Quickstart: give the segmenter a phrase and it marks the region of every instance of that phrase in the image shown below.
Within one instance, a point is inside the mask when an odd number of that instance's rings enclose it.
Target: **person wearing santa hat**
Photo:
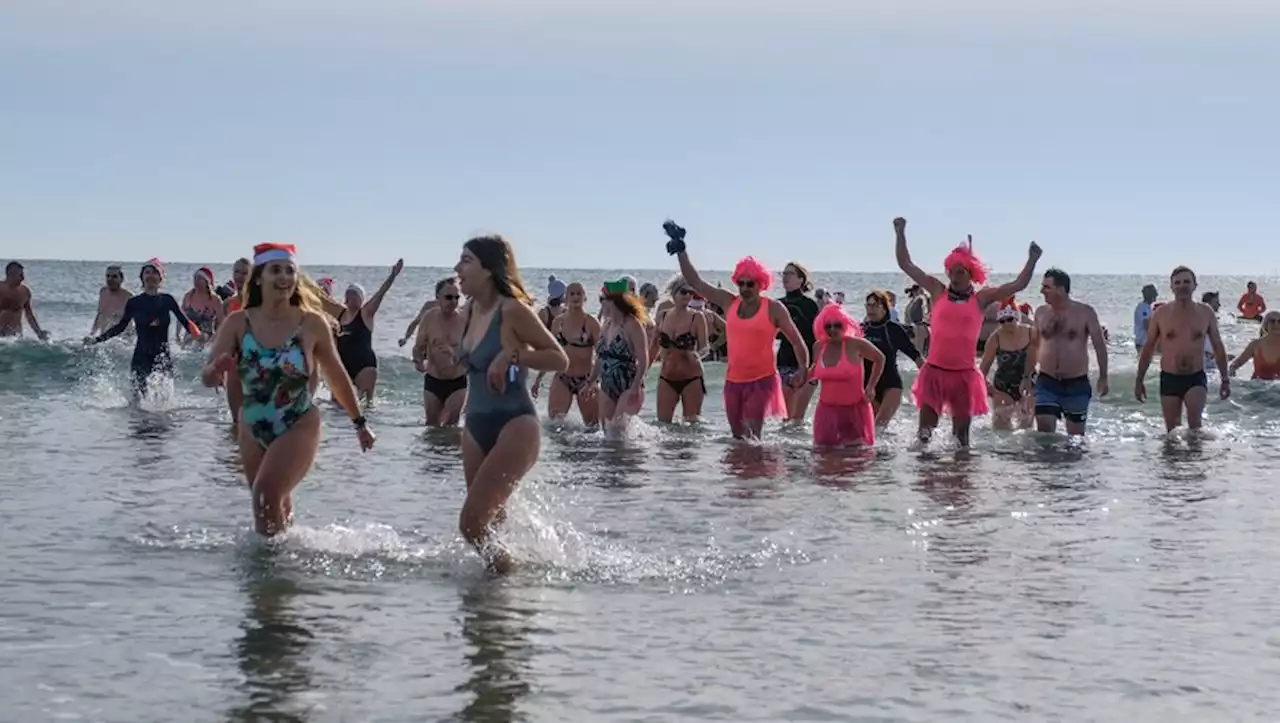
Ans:
[[[206,341],[210,339],[218,326],[225,317],[224,303],[215,293],[214,275],[211,269],[206,266],[196,270],[193,279],[193,287],[184,295],[181,306],[187,317],[199,327],[202,333],[200,338]]]

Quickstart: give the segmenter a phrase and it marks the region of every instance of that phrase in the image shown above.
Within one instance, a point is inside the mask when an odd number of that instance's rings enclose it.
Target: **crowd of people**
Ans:
[[[993,285],[969,238],[941,261],[945,276],[935,277],[916,264],[908,248],[905,218],[893,222],[897,265],[911,280],[902,315],[891,290],[869,291],[856,318],[841,292],[815,289],[808,268],[793,260],[781,270],[782,296],[768,297],[775,275],[751,255],[735,264],[729,289],[705,281],[691,259],[686,231],[670,220],[663,226],[679,271],[662,288],[627,277],[603,282],[597,314],[587,311],[588,286],[550,277],[546,306],[535,309],[506,238],[486,235],[465,242],[452,276],[442,279],[399,340],[423,375],[423,405],[428,426],[463,425],[462,464],[467,490],[458,527],[493,569],[506,570],[512,561],[493,536],[511,493],[537,460],[541,442],[535,404],[545,397],[549,417],[562,417],[575,407],[588,426],[616,424],[641,412],[648,370],[657,365],[656,417],[663,422],[699,420],[707,391],[704,364],[724,359],[723,407],[734,438],[759,439],[769,419],[803,422],[816,393],[812,430],[816,446],[869,445],[898,412],[906,385],[898,361],[903,356],[919,368],[910,390],[918,413],[918,441],[928,443],[944,415],[958,444],[969,445],[972,419],[992,412],[994,425],[1085,434],[1092,397],[1109,394],[1106,333],[1093,307],[1072,297],[1072,278],[1058,267],[1041,273],[1042,306],[1014,301],[1033,281],[1042,251],[1034,241],[1015,280]],[[350,418],[362,450],[376,441],[362,410],[375,396],[379,367],[372,340],[380,305],[404,267],[400,260],[373,294],[353,282],[338,302],[331,277],[313,281],[300,271],[293,245],[261,244],[233,265],[232,278],[218,287],[211,269],[199,268],[181,302],[161,290],[166,268],[158,258],[141,265],[139,294],[126,291],[121,266],[109,266],[86,344],[99,344],[132,330],[135,345],[129,374],[139,395],[159,376],[171,375],[170,321],[178,321],[177,342],[209,344],[203,384],[225,389],[259,533],[270,536],[289,526],[293,491],[312,465],[322,431],[313,396],[322,377]],[[1232,374],[1252,362],[1255,378],[1280,379],[1280,312],[1268,311],[1253,282],[1238,303],[1241,318],[1262,321],[1262,334],[1235,357],[1227,356],[1218,330],[1216,294],[1196,302],[1197,275],[1181,265],[1170,274],[1171,301],[1159,302],[1155,286],[1147,286],[1133,317],[1139,364],[1133,396],[1143,402],[1150,363],[1159,355],[1159,395],[1167,429],[1199,427],[1209,388],[1206,364],[1218,367],[1218,396],[1228,398]],[[24,320],[41,339],[49,338],[37,321],[21,263],[10,262],[0,292],[0,336],[21,335]],[[1091,380],[1090,349],[1098,369]]]

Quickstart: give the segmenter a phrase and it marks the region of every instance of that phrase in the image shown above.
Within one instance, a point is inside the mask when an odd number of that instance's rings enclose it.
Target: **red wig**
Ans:
[[[753,256],[747,256],[740,260],[734,268],[731,279],[736,284],[745,281],[754,281],[761,292],[769,290],[774,276],[765,265]]]
[[[962,244],[953,249],[944,261],[944,268],[949,275],[954,268],[963,268],[967,270],[974,284],[979,285],[985,284],[988,278],[986,267],[973,251],[971,244]]]

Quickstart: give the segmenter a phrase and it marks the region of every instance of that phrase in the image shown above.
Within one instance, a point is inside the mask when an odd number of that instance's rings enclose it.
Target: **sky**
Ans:
[[[382,265],[401,257],[414,266],[452,266],[465,239],[482,231],[507,234],[523,266],[563,268],[667,268],[661,224],[669,215],[688,228],[690,255],[699,266],[723,270],[748,253],[777,268],[791,258],[823,270],[880,271],[894,269],[892,218],[905,215],[916,262],[937,270],[947,250],[972,233],[976,249],[997,272],[1019,269],[1033,238],[1045,248],[1044,262],[1078,273],[1162,272],[1185,262],[1203,273],[1280,273],[1272,211],[1280,195],[1280,43],[1280,2],[1257,0],[1172,1],[716,0],[276,0],[160,1],[0,0],[0,256],[34,259],[217,261],[234,259],[264,239],[296,243],[303,263]]]

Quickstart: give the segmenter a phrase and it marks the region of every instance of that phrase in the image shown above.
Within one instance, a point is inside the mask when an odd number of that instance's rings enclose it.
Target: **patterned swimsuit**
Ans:
[[[313,407],[307,363],[299,338],[299,331],[295,331],[282,348],[264,347],[253,334],[246,316],[246,329],[241,342],[241,350],[237,366],[243,390],[243,404],[240,421],[247,425],[251,435],[264,449],[287,432],[304,415]]]

